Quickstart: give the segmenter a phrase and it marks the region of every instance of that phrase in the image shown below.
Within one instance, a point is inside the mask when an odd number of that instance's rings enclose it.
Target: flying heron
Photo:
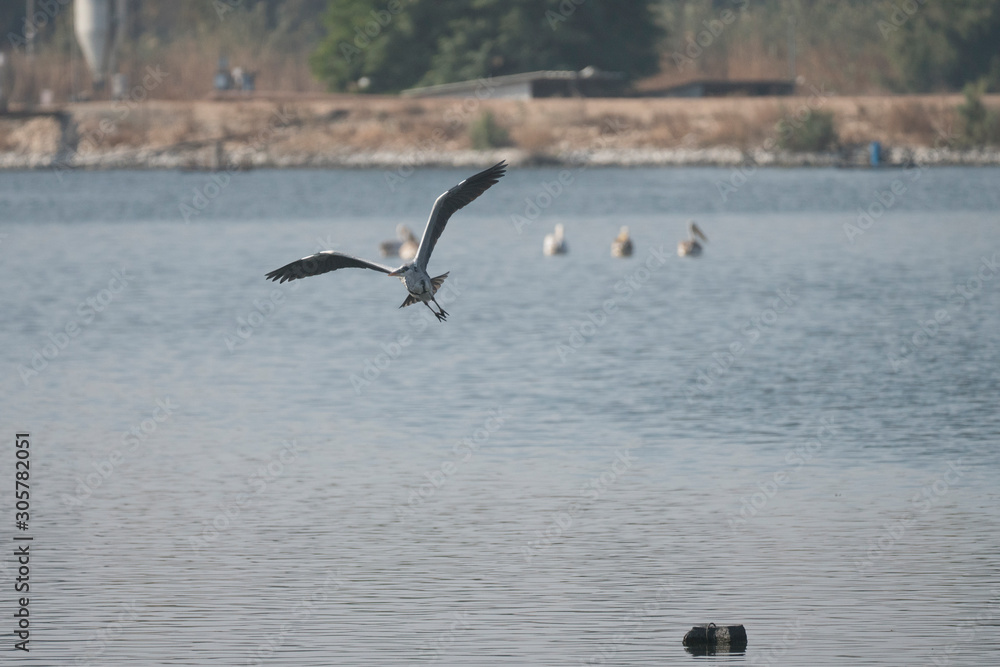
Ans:
[[[430,279],[426,267],[435,245],[451,216],[458,210],[472,202],[498,181],[505,174],[507,165],[503,161],[464,180],[436,199],[415,256],[412,260],[395,269],[363,259],[335,251],[324,251],[305,257],[266,274],[266,278],[280,282],[308,277],[344,268],[363,268],[378,271],[400,279],[407,288],[408,295],[400,308],[422,301],[440,321],[444,321],[448,314],[435,300],[434,295],[447,277],[448,273]],[[436,311],[431,305],[431,301],[437,307]]]
[[[699,238],[708,243],[708,239],[698,227],[692,219],[689,223],[689,239],[679,242],[677,251],[678,255],[682,257],[687,256],[696,257],[701,255],[702,251],[702,247],[697,239]]]

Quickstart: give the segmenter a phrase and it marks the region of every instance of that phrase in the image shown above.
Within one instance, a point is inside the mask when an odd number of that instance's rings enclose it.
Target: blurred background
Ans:
[[[1000,1],[608,0],[4,0],[0,15],[0,434],[31,433],[31,650],[11,664],[480,665],[680,664],[989,665],[1000,655],[1000,410]],[[264,274],[320,249],[403,262],[401,223],[419,236],[435,196],[502,158],[509,173],[450,221],[427,268],[450,275],[439,297],[451,316],[442,324],[421,307],[399,309],[404,288],[372,271],[344,271],[279,286]],[[694,623],[745,623],[749,644],[690,651],[680,641]],[[0,607],[13,613],[15,564],[0,557]],[[0,540],[14,535],[13,499],[5,496]],[[2,455],[0,485],[13,491],[14,455]]]
[[[154,97],[168,99],[198,99],[211,92],[220,56],[256,75],[257,90],[301,93],[354,90],[365,76],[370,92],[393,92],[420,85],[547,69],[578,70],[588,66],[625,73],[640,89],[677,83],[693,77],[778,79],[801,75],[841,94],[959,91],[965,84],[985,78],[990,91],[1000,86],[1000,3],[988,0],[957,0],[946,3],[844,0],[667,0],[621,3],[604,0],[561,3],[574,11],[564,17],[558,0],[477,1],[379,0],[183,0],[167,3],[144,0],[89,0],[112,19],[109,35],[120,29],[112,70],[136,79],[147,65],[158,65],[172,74]],[[94,74],[87,67],[74,34],[74,8],[89,3],[8,0],[0,6],[0,26],[13,83],[6,96],[11,102],[30,103],[46,88],[58,102],[89,94]],[[350,44],[379,11],[393,18],[353,57],[343,57],[341,44]],[[712,39],[709,45],[698,34],[708,27]],[[734,13],[734,21],[723,23],[722,12]],[[679,67],[675,53],[688,59]]]
[[[616,164],[732,164],[744,161],[798,163],[794,155],[774,158],[775,149],[793,153],[839,153],[826,163],[996,163],[1000,138],[1000,1],[972,0],[941,3],[842,0],[666,0],[620,4],[604,0],[475,0],[225,0],[160,3],[141,0],[9,1],[0,8],[0,110],[0,164],[8,167],[73,166],[199,168],[387,164],[409,150],[412,163],[464,165],[454,151],[514,148],[513,162],[572,161],[571,151],[593,151],[596,137],[606,135],[600,147],[632,152],[605,160]],[[264,142],[254,142],[276,114],[283,117]],[[691,155],[684,150],[725,147],[725,152]],[[641,155],[635,149],[682,151]],[[980,152],[962,155],[941,153],[941,149]],[[475,99],[472,106],[458,106],[454,99]]]

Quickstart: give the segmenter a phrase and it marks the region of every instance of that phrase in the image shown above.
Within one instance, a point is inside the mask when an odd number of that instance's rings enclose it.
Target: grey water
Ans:
[[[727,168],[516,170],[452,219],[431,257],[431,275],[450,272],[440,297],[451,318],[439,324],[421,304],[400,310],[406,291],[395,278],[354,269],[278,286],[263,274],[322,248],[373,258],[400,221],[420,232],[436,196],[475,170],[257,171],[228,175],[169,172],[0,173],[0,392],[2,540],[14,545],[14,433],[31,433],[30,653],[14,650],[16,565],[8,548],[0,564],[4,663],[46,665],[445,665],[720,664],[982,665],[1000,662],[1000,276],[1000,169],[951,168],[899,170],[762,169],[744,179]],[[745,651],[696,656],[680,643],[692,624],[744,624],[749,640]],[[699,259],[675,255],[691,218],[709,238]],[[541,241],[557,222],[565,224],[569,254],[544,258]],[[621,224],[630,226],[636,251],[630,259],[611,258],[609,248]]]

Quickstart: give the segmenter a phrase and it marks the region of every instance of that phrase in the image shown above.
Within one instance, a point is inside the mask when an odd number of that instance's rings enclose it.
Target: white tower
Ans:
[[[112,29],[112,0],[74,0],[74,20],[76,36],[93,78],[95,88],[102,88],[108,67],[108,60],[111,49]]]

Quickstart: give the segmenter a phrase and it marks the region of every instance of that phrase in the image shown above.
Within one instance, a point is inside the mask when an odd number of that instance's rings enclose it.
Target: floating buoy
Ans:
[[[714,647],[738,651],[745,649],[747,642],[747,635],[743,625],[716,626],[713,622],[708,624],[693,626],[691,630],[686,633],[683,639],[683,645],[691,647]]]

